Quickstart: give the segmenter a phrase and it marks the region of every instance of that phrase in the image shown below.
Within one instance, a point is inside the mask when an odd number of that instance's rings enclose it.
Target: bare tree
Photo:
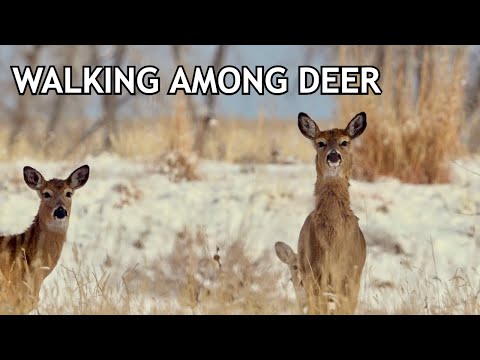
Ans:
[[[172,45],[172,52],[174,63],[178,66],[182,65],[185,66],[185,64],[183,60],[184,58],[184,46],[180,45]],[[186,100],[187,104],[187,108],[191,118],[194,123],[194,126],[196,126],[195,122],[197,118],[197,110],[194,102],[191,96],[187,96]]]
[[[187,107],[194,125],[195,129],[194,141],[192,149],[195,152],[201,157],[203,156],[205,138],[210,125],[211,121],[215,116],[215,109],[217,97],[210,92],[207,96],[205,104],[206,110],[204,114],[199,114],[194,102],[192,96],[187,96]],[[217,72],[223,64],[225,60],[227,45],[218,45],[215,49],[212,60],[212,64],[215,72]],[[172,45],[172,53],[174,61],[177,66],[181,65],[185,65],[184,58],[183,47],[179,45]]]
[[[25,127],[28,121],[28,104],[30,97],[29,93],[26,91],[23,96],[18,94],[16,105],[12,112],[12,130],[10,134],[8,143],[7,148],[8,153],[11,154],[15,143],[20,133]],[[35,45],[29,50],[27,50],[24,56],[25,58],[26,65],[31,67],[33,69],[37,66],[38,60],[43,45]]]
[[[103,127],[105,131],[103,144],[104,144],[104,150],[111,151],[113,146],[112,137],[115,137],[118,133],[117,119],[118,111],[130,98],[127,94],[122,96],[116,95],[102,95],[101,101],[102,109],[102,117],[83,133],[77,141],[72,144],[70,148],[65,152],[65,156],[69,156],[79,145],[85,141],[98,130]],[[112,48],[111,56],[112,60],[108,65],[116,66],[120,66],[126,57],[127,49],[127,45],[117,45]],[[96,45],[91,45],[91,58],[90,63],[94,66],[100,66],[103,60],[99,52],[99,47]],[[103,72],[98,79],[100,83],[104,82]]]
[[[46,137],[43,148],[45,154],[47,154],[54,139],[56,135],[56,130],[66,105],[66,95],[62,96],[56,96],[54,100],[53,106],[47,126],[46,133]],[[64,58],[63,65],[72,65],[74,61],[77,51],[77,47],[72,45],[68,46],[67,47]],[[64,71],[60,71],[59,76],[62,83],[65,81],[64,76]]]
[[[471,77],[468,83],[468,90],[466,93],[466,115],[468,119],[479,109],[480,105],[480,54],[478,50],[472,46],[471,60],[470,65],[470,73]]]
[[[105,133],[104,138],[104,148],[108,151],[112,149],[112,137],[116,136],[118,132],[117,123],[117,113],[120,106],[125,102],[129,95],[124,95],[122,98],[115,95],[102,95],[102,109]],[[127,48],[126,45],[118,45],[113,48],[111,66],[120,66],[124,60]],[[93,45],[92,48],[92,63],[97,66],[101,65],[101,61],[98,50],[98,46]],[[103,72],[100,81],[104,82]]]

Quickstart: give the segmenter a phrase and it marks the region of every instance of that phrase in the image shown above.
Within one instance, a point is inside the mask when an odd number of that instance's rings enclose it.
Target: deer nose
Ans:
[[[63,219],[64,218],[68,215],[66,209],[62,207],[58,207],[54,212],[54,217],[59,219]]]
[[[334,149],[330,151],[327,156],[327,161],[334,163],[336,163],[340,161],[341,159],[341,155]]]

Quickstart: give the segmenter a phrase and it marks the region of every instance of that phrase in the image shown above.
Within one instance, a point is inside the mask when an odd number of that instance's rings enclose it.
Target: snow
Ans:
[[[75,246],[83,263],[98,267],[102,266],[108,257],[114,259],[110,273],[118,278],[130,267],[139,266],[171,251],[176,234],[186,226],[193,229],[198,225],[205,229],[211,249],[240,237],[245,241],[252,257],[259,255],[266,249],[274,254],[274,242],[283,240],[295,249],[299,231],[305,218],[312,209],[315,173],[314,164],[267,165],[237,165],[207,161],[200,163],[201,180],[175,183],[153,169],[149,162],[122,159],[112,155],[105,154],[87,158],[82,163],[52,162],[41,162],[25,159],[0,164],[3,179],[0,183],[0,234],[19,233],[29,226],[38,208],[39,198],[23,183],[22,168],[27,165],[37,168],[46,178],[65,177],[83,163],[90,164],[91,172],[89,182],[74,195],[68,239],[57,268],[43,284],[47,288],[60,280],[60,267],[75,268]],[[480,176],[465,169],[480,173],[480,157],[473,157],[451,165],[455,174],[453,183],[437,185],[418,185],[402,184],[394,179],[382,179],[374,183],[351,181],[350,191],[352,206],[367,239],[368,255],[362,290],[362,306],[381,306],[390,312],[401,300],[398,293],[378,290],[378,283],[390,283],[398,290],[403,281],[411,281],[413,274],[431,280],[435,275],[446,282],[460,269],[469,272],[480,271]],[[289,275],[287,267],[275,258],[271,266],[282,270],[286,276],[278,282],[286,283]],[[178,309],[175,299],[170,299],[172,309]],[[290,285],[289,296],[293,296],[293,289]],[[134,246],[140,239],[142,246]]]

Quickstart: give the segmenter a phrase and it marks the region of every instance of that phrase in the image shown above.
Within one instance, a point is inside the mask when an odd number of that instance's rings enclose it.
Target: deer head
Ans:
[[[352,162],[351,141],[359,137],[365,130],[367,125],[366,113],[361,112],[354,116],[343,130],[337,128],[321,131],[316,123],[306,113],[300,112],[298,115],[298,126],[301,133],[311,141],[316,151],[316,167],[319,178],[336,177],[349,179],[352,169]]]
[[[73,171],[65,180],[57,179],[53,179],[46,181],[40,172],[33,168],[28,166],[24,167],[23,172],[25,182],[30,188],[36,191],[40,199],[40,205],[38,214],[39,220],[42,225],[46,226],[48,230],[56,232],[66,232],[68,228],[70,213],[71,215],[72,198],[76,190],[85,185],[89,177],[89,166],[85,165]]]

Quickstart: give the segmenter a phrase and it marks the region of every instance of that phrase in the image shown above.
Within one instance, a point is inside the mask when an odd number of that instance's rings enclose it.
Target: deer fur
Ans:
[[[316,123],[305,113],[298,113],[298,126],[301,133],[312,142],[316,152],[315,162],[317,177],[314,189],[315,206],[304,222],[299,235],[298,248],[298,264],[302,277],[302,283],[306,292],[308,312],[318,314],[353,314],[357,308],[361,277],[366,259],[366,243],[356,217],[350,206],[349,183],[353,164],[351,143],[365,131],[367,124],[366,114],[362,112],[354,116],[345,129],[333,129],[321,131]]]
[[[275,243],[275,248],[276,254],[280,261],[281,261],[287,265],[290,271],[291,276],[290,280],[291,280],[295,291],[296,299],[301,313],[306,305],[305,300],[305,293],[303,288],[302,279],[301,273],[298,264],[298,257],[294,250],[287,244],[280,241]]]
[[[75,170],[66,180],[54,179],[46,181],[40,172],[28,166],[24,167],[23,172],[24,181],[31,189],[35,190],[40,199],[40,205],[37,213],[30,227],[20,234],[0,236],[0,312],[28,313],[37,307],[41,287],[45,279],[55,268],[60,258],[62,250],[67,238],[73,196],[76,190],[85,185],[89,177],[89,168],[87,164]]]

